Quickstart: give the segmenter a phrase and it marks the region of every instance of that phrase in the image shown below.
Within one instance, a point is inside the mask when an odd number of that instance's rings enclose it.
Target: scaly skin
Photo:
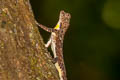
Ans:
[[[50,44],[51,46],[51,48],[53,52],[54,58],[56,61],[55,66],[59,74],[60,80],[67,80],[66,73],[66,71],[64,63],[63,52],[63,44],[64,36],[69,26],[70,18],[71,18],[70,14],[63,11],[60,11],[59,21],[58,21],[57,25],[53,28],[49,28],[36,22],[37,25],[43,29],[48,32],[51,32],[51,36],[49,40],[45,46],[48,47],[49,47]]]

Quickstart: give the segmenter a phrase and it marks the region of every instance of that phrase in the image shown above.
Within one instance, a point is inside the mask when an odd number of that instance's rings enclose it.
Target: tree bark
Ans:
[[[0,0],[0,80],[59,80],[58,73],[53,63],[52,64],[52,59],[44,45],[44,44],[43,40],[35,23],[35,21],[32,10],[30,5],[29,0]]]

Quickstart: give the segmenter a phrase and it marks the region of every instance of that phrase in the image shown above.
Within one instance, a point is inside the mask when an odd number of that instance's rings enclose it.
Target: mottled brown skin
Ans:
[[[48,42],[46,47],[49,47],[50,43],[51,45],[51,46],[54,56],[55,59],[57,60],[55,64],[59,63],[58,64],[58,66],[56,66],[56,67],[58,71],[60,75],[61,73],[60,80],[67,80],[66,73],[65,65],[64,65],[63,50],[63,44],[64,36],[66,32],[69,27],[70,18],[71,18],[70,14],[63,11],[60,12],[59,20],[57,24],[58,25],[59,24],[60,25],[56,30],[56,26],[55,28],[49,28],[40,24],[39,24],[36,22],[38,26],[39,26],[46,31],[51,32],[51,36],[49,41]]]
[[[59,65],[62,70],[62,72],[63,76],[62,74],[63,80],[67,80],[66,74],[65,63],[64,65],[63,51],[63,44],[64,36],[69,26],[70,18],[71,18],[69,13],[64,13],[66,12],[62,11],[60,13],[60,18],[59,18],[61,21],[61,25],[60,29],[56,32],[57,36],[56,34],[56,42],[57,40],[56,44],[57,48],[56,46],[56,54],[58,58],[57,57],[58,61],[57,59]]]

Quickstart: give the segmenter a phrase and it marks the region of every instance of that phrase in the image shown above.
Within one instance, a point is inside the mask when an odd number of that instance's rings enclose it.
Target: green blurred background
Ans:
[[[30,0],[34,13],[36,20],[40,23],[45,25],[49,27],[54,27],[57,23],[60,10],[64,10],[67,12],[71,13],[72,18],[71,19],[70,27],[65,36],[64,45],[64,55],[67,72],[68,78],[68,80],[120,80],[120,30],[120,0]],[[45,41],[46,43],[48,39],[50,35],[50,34],[40,29],[40,33],[41,33]]]

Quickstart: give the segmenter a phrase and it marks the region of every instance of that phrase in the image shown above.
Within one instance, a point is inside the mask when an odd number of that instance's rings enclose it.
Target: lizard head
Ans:
[[[71,15],[70,14],[65,12],[63,11],[64,10],[60,11],[59,21],[58,22],[54,29],[58,30],[62,30],[62,33],[65,33],[67,30],[69,26]]]

